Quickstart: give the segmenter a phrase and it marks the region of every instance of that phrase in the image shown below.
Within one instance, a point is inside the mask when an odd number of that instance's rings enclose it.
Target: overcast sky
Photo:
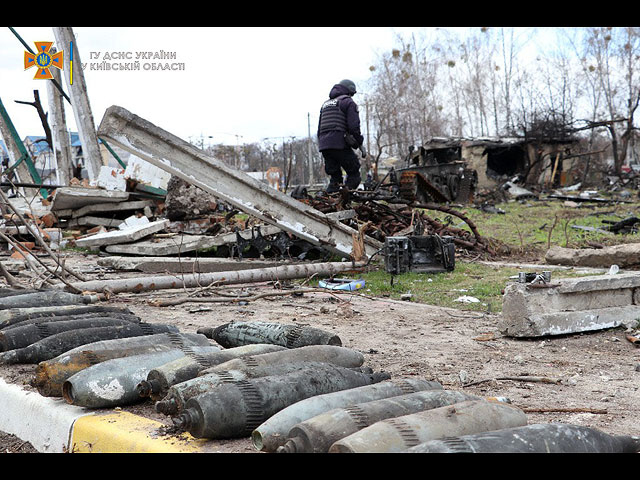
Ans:
[[[369,78],[369,68],[380,54],[396,46],[395,38],[398,34],[407,35],[414,29],[406,27],[85,27],[73,27],[86,81],[96,129],[109,105],[118,105],[187,141],[203,135],[205,142],[230,144],[256,142],[268,137],[279,143],[282,137],[307,137],[307,114],[311,119],[311,134],[316,132],[319,106],[327,98],[331,86],[346,77],[361,85]],[[24,70],[23,60],[25,48],[8,27],[0,27],[0,97],[20,136],[44,134],[35,108],[13,102],[17,100],[33,101],[33,89],[39,89],[44,108],[48,110],[45,80],[34,80],[35,68]],[[13,27],[33,51],[36,41],[56,41],[51,27]],[[174,64],[179,70],[152,70],[151,64]],[[131,63],[140,61],[140,71],[122,70],[120,64]],[[67,105],[67,123],[70,130],[76,130],[72,109]],[[152,58],[163,52],[175,58],[163,59]],[[99,64],[111,66],[111,70],[97,70]],[[79,60],[74,57],[74,72],[78,67]]]

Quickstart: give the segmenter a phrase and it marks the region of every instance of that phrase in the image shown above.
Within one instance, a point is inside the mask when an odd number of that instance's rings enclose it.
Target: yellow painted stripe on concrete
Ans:
[[[203,442],[186,433],[179,436],[175,435],[163,435],[161,429],[164,425],[159,422],[135,415],[128,412],[115,412],[113,413],[88,415],[77,419],[74,424],[69,447],[69,451],[76,453],[176,453],[201,452]]]

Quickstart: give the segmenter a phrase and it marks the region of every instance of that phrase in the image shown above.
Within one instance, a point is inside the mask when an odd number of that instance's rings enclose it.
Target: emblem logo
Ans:
[[[63,70],[64,51],[60,51],[55,53],[51,53],[51,48],[54,42],[35,42],[37,53],[33,53],[26,51],[24,53],[24,69],[26,70],[32,67],[37,67],[37,70],[34,79],[53,79],[50,68],[54,67]]]

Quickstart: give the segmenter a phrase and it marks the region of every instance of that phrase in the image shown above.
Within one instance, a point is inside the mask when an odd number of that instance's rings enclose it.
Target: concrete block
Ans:
[[[125,179],[129,179],[158,189],[167,190],[168,183],[171,177],[171,174],[134,155],[130,155],[127,163],[127,167],[124,172]]]
[[[152,234],[165,229],[169,225],[169,220],[159,220],[154,222],[129,228],[124,230],[117,230],[101,233],[87,237],[77,239],[75,244],[79,247],[92,247],[125,243],[134,242]]]
[[[124,177],[125,170],[121,168],[117,168],[106,166],[102,166],[96,181],[97,186],[109,190],[126,191],[127,185],[125,175]]]
[[[508,336],[529,337],[564,334],[610,328],[625,325],[635,326],[640,316],[640,274],[630,273],[615,275],[603,275],[566,279],[542,287],[523,283],[514,283],[506,286],[503,298],[503,307],[500,329]]]
[[[80,208],[90,204],[99,203],[116,203],[124,201],[128,199],[130,193],[122,191],[106,190],[95,188],[86,188],[65,187],[57,189],[51,207],[51,211]]]
[[[640,243],[632,243],[613,246],[609,246],[599,249],[572,249],[555,246],[549,249],[546,254],[545,259],[547,263],[552,264],[607,268],[614,264],[622,268],[640,264]]]

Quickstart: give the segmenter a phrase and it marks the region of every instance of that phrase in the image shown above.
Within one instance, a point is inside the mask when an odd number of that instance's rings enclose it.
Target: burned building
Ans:
[[[542,142],[518,138],[478,138],[474,139],[458,138],[441,138],[437,137],[430,140],[420,147],[426,155],[438,163],[464,162],[467,168],[477,171],[477,188],[492,188],[516,176],[520,177],[527,184],[545,184],[552,183],[560,185],[568,184],[574,180],[570,173],[573,167],[571,150],[578,142],[571,140],[555,141],[551,140]]]

